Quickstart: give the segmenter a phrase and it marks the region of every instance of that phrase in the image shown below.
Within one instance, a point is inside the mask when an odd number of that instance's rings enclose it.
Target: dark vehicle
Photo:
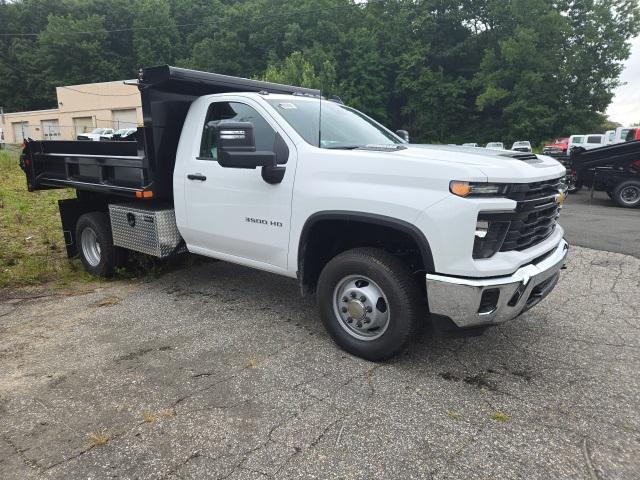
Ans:
[[[618,206],[629,208],[640,207],[640,139],[628,142],[620,143],[589,150],[576,149],[572,153],[570,160],[571,172],[568,176],[569,183],[573,182],[575,192],[584,185],[598,191],[605,191]]]

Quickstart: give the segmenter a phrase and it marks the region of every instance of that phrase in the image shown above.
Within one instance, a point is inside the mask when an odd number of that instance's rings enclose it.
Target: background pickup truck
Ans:
[[[69,256],[78,254],[87,270],[95,275],[110,275],[131,250],[163,258],[187,251],[295,278],[303,294],[316,293],[321,319],[334,340],[345,350],[371,360],[381,360],[399,353],[427,318],[472,331],[514,318],[544,298],[555,286],[569,250],[557,221],[564,195],[562,179],[566,170],[553,159],[528,153],[411,144],[365,115],[336,101],[326,101],[314,90],[163,66],[143,69],[139,78],[144,124],[132,142],[27,141],[21,159],[29,190],[73,187],[78,197],[58,203]]]

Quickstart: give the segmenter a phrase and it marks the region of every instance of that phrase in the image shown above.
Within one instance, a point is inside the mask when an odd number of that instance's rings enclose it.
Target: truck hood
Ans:
[[[486,148],[434,145],[410,144],[407,149],[397,151],[394,155],[408,159],[422,159],[460,166],[475,167],[485,175],[488,182],[522,183],[540,181],[565,176],[566,170],[557,160],[547,156],[506,150],[490,150]]]

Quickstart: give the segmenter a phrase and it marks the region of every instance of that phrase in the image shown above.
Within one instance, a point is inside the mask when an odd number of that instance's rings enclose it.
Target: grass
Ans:
[[[510,418],[507,414],[498,411],[490,415],[490,418],[495,421],[502,422],[507,422]]]
[[[88,435],[90,442],[94,445],[98,446],[105,445],[111,439],[111,435],[105,431],[100,432],[93,432]]]
[[[154,414],[150,412],[144,412],[143,415],[143,421],[147,423],[153,423],[157,420],[157,416]]]
[[[447,411],[446,413],[448,417],[454,420],[458,421],[462,419],[462,415],[460,413],[453,411]]]
[[[91,280],[91,276],[85,273],[79,260],[67,260],[57,203],[58,199],[72,198],[74,191],[65,189],[27,192],[25,176],[18,164],[19,151],[13,150],[0,150],[0,289],[39,284],[55,280],[56,286],[64,286],[79,280]]]

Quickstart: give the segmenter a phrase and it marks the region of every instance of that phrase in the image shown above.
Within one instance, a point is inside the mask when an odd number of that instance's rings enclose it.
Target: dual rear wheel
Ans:
[[[113,245],[113,240],[109,218],[108,214],[103,212],[92,212],[81,215],[76,224],[75,238],[79,257],[86,270],[93,275],[104,277],[109,277],[113,275],[117,267],[124,265],[126,258],[126,251]]]

